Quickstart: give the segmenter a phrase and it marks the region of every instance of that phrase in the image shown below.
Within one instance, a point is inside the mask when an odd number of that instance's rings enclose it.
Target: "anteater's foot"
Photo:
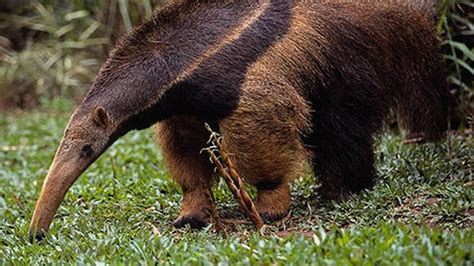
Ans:
[[[174,227],[180,228],[184,227],[188,224],[191,228],[200,229],[208,225],[210,221],[210,217],[211,211],[210,206],[210,202],[208,198],[204,192],[200,190],[196,190],[190,191],[184,193],[182,204],[182,208],[179,216],[173,223]]]
[[[374,186],[374,177],[370,174],[366,174],[364,175],[360,175],[353,178],[357,181],[350,183],[344,185],[344,186],[339,183],[339,185],[332,183],[327,182],[323,182],[321,187],[318,188],[316,192],[320,196],[322,201],[339,200],[344,200],[349,198],[353,195],[361,192]]]
[[[270,186],[267,184],[257,184],[257,190],[258,188],[256,206],[257,210],[265,222],[269,223],[283,219],[287,215],[291,200],[290,190],[288,183],[283,183],[276,186]]]
[[[318,196],[319,195],[320,196],[322,201],[342,200],[348,198],[352,193],[342,188],[338,188],[330,186],[324,185],[323,185],[316,190]]]
[[[188,225],[192,228],[195,229],[200,229],[205,227],[209,224],[210,220],[210,210],[207,210],[203,211],[199,211],[194,213],[182,214],[173,222],[173,226],[177,228],[182,228]]]
[[[36,240],[36,242],[40,242],[44,239],[46,235],[45,231],[41,230],[41,231],[35,233],[34,230],[30,230],[29,235],[29,242],[33,244]]]

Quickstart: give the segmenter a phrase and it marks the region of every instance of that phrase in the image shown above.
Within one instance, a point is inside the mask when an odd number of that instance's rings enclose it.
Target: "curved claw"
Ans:
[[[206,216],[198,215],[194,215],[196,216],[181,216],[176,219],[173,223],[173,226],[177,228],[182,228],[189,224],[189,226],[193,229],[201,229],[205,227],[209,224],[209,218]]]
[[[42,230],[38,232],[35,233],[34,230],[30,230],[29,235],[29,240],[31,244],[34,244],[36,242],[41,242],[46,236],[46,232]]]

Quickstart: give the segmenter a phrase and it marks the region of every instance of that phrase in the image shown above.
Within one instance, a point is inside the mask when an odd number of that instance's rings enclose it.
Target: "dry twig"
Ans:
[[[245,191],[243,182],[235,169],[235,167],[230,158],[223,148],[221,144],[222,137],[217,133],[212,130],[207,123],[206,127],[211,134],[209,141],[211,145],[209,148],[203,149],[209,153],[211,161],[216,167],[221,176],[223,177],[226,183],[244,211],[246,215],[250,218],[255,227],[259,230],[264,226],[264,224],[249,194]]]
[[[221,232],[225,234],[226,234],[226,232],[223,226],[215,203],[215,199],[212,190],[212,188],[209,188],[206,194],[210,202],[211,216],[211,222],[217,232]]]

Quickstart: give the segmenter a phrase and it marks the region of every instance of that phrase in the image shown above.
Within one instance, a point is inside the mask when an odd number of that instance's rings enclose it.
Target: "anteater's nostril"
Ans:
[[[82,147],[81,156],[84,157],[88,157],[92,156],[93,152],[93,150],[92,145],[88,144],[87,144]]]

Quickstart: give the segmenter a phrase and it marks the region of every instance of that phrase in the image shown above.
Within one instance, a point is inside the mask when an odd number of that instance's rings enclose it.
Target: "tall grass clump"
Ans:
[[[448,79],[452,92],[456,97],[458,101],[457,112],[462,121],[462,125],[467,126],[473,123],[474,107],[474,68],[473,64],[474,58],[474,2],[471,0],[442,0],[441,16],[438,25],[438,29],[443,37],[443,47],[444,57],[449,74]]]
[[[0,77],[0,93],[3,99],[3,104],[11,104],[21,107],[30,107],[38,103],[41,97],[47,97],[60,96],[73,97],[83,90],[83,86],[90,82],[100,63],[98,59],[98,46],[109,42],[108,38],[102,38],[96,34],[101,25],[85,10],[75,10],[68,8],[56,10],[51,6],[46,6],[40,3],[34,3],[27,15],[5,14],[0,14],[0,28],[13,28],[17,31],[25,32],[26,38],[22,44],[16,44],[24,48],[19,50],[12,49],[10,41],[3,37],[5,44],[1,56]]]
[[[5,6],[0,5],[0,27],[0,109],[7,107],[29,108],[37,105],[43,100],[58,97],[74,98],[83,94],[92,81],[106,55],[116,38],[130,29],[145,17],[151,14],[153,8],[166,1],[148,0],[115,0],[93,1],[82,0],[74,1],[45,0],[41,1],[29,0],[22,0],[21,5],[15,5],[15,1],[7,1]],[[9,5],[14,7],[7,12],[4,11]]]

